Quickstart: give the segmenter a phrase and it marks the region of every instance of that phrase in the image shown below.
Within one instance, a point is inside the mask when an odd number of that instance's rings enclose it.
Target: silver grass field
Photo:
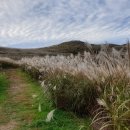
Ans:
[[[125,52],[119,51],[112,49],[112,51],[108,53],[106,49],[102,49],[99,54],[91,54],[88,52],[84,52],[84,54],[79,54],[75,56],[71,54],[70,56],[63,56],[59,55],[55,56],[35,57],[31,58],[22,58],[21,60],[17,61],[10,59],[4,58],[0,58],[1,61],[5,61],[21,67],[25,71],[29,73],[30,75],[38,80],[43,88],[43,92],[52,100],[55,107],[58,108],[67,110],[72,111],[80,115],[87,115],[91,117],[92,121],[91,126],[99,129],[100,130],[129,130],[130,128],[130,73],[129,56],[129,52]]]

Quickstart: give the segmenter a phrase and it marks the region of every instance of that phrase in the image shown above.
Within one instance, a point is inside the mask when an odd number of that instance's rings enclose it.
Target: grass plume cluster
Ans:
[[[98,55],[93,55],[89,53],[85,52],[82,56],[79,54],[76,56],[71,55],[69,56],[47,56],[43,58],[37,57],[31,58],[33,59],[23,58],[21,61],[27,71],[32,70],[37,70],[41,74],[40,77],[42,77],[42,83],[44,87],[45,92],[48,93],[54,102],[54,104],[58,107],[75,111],[81,114],[85,112],[93,115],[94,109],[101,109],[94,114],[94,119],[92,124],[96,123],[97,121],[102,122],[100,128],[103,129],[109,126],[115,130],[122,130],[129,129],[128,126],[130,118],[130,105],[129,107],[130,102],[129,97],[130,99],[130,88],[129,83],[130,75],[128,59],[128,55],[127,51],[122,57],[120,51],[113,49],[111,53],[106,53],[108,52],[102,50]],[[105,104],[104,107],[102,103],[97,101],[97,98]],[[105,114],[102,113],[105,111]]]

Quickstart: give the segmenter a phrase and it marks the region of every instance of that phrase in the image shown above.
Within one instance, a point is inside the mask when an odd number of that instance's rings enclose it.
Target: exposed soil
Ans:
[[[17,126],[17,122],[13,121],[11,121],[5,124],[0,126],[0,130],[14,130]]]

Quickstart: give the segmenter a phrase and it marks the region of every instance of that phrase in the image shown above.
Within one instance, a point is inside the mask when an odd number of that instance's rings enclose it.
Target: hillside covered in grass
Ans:
[[[126,51],[126,47],[125,43],[124,45],[108,44],[110,45],[106,44],[90,44],[80,41],[67,41],[69,42],[60,43],[62,44],[55,45],[48,47],[43,48],[29,49],[22,49],[8,48],[0,47],[0,55],[1,57],[5,57],[18,58],[16,59],[23,57],[30,57],[37,56],[54,55],[68,55],[72,53],[73,54],[83,53],[85,51],[90,52],[96,54],[101,50],[102,46],[106,46],[109,51],[111,51],[112,48],[115,48],[117,50],[121,50],[122,48],[122,51]]]

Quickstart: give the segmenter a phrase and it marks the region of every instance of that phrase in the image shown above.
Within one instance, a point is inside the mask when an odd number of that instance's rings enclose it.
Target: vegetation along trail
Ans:
[[[52,104],[47,98],[43,98],[43,94],[42,89],[39,84],[30,78],[27,74],[23,72],[18,69],[9,69],[4,72],[9,82],[9,85],[6,90],[4,100],[1,100],[1,97],[0,100],[0,130],[51,130],[71,130],[75,129],[79,130],[79,129],[84,127],[88,124],[88,120],[82,119],[80,119],[73,114],[73,113],[61,111],[62,110],[56,110],[55,114],[53,121],[49,122],[46,122],[46,118],[49,112],[53,110]]]

